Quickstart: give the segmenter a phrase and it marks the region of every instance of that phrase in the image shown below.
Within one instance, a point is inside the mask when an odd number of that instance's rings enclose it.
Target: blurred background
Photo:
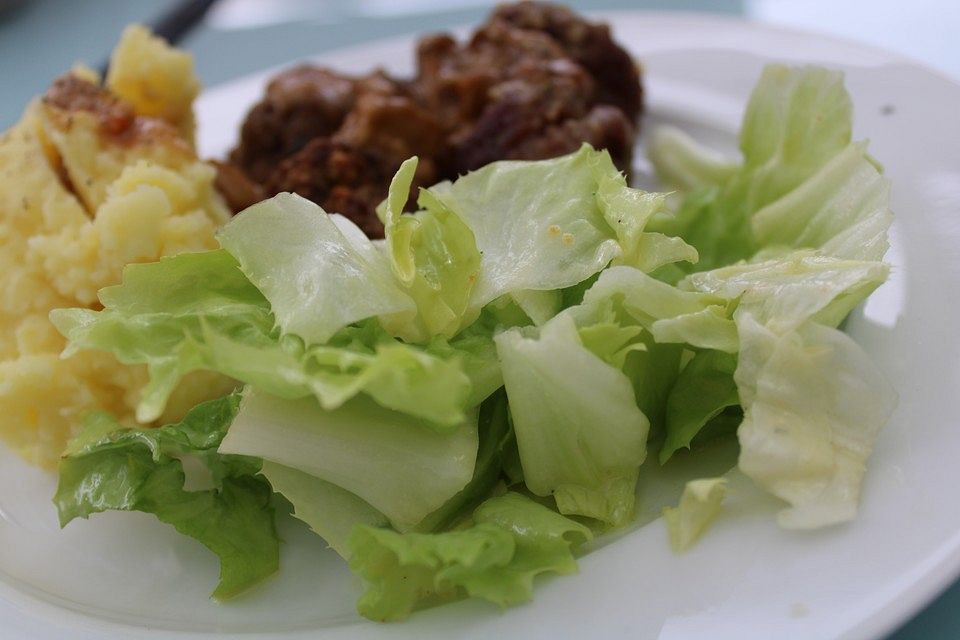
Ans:
[[[197,72],[207,87],[262,69],[336,48],[406,33],[438,30],[478,22],[495,2],[477,0],[218,0],[179,45],[195,54]],[[833,35],[901,53],[960,82],[960,2],[954,0],[658,0],[565,1],[580,12],[633,9],[665,11],[695,11],[736,16],[763,23]],[[78,61],[97,67],[104,63],[125,24],[132,22],[152,24],[184,2],[180,0],[0,0],[0,77],[4,78],[3,98],[0,102],[0,131],[15,123],[28,100],[44,91],[51,80]],[[960,582],[892,636],[896,640],[960,638]]]
[[[482,0],[218,0],[200,24],[186,36],[181,45],[195,53],[199,75],[207,87],[250,72],[337,47],[409,32],[433,30],[478,21],[495,2]],[[660,0],[572,0],[565,3],[581,11],[628,9],[698,11],[735,15],[762,22],[845,37],[904,54],[960,80],[960,48],[955,37],[960,31],[960,3],[956,0]],[[3,98],[0,108],[0,128],[14,124],[27,100],[43,91],[51,79],[79,60],[95,66],[105,60],[125,24],[134,21],[151,23],[182,0],[0,0],[0,77],[4,78]]]

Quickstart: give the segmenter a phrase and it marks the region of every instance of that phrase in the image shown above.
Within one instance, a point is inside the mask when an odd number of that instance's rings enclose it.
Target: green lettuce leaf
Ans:
[[[539,311],[545,300],[536,300],[537,307],[526,292],[559,290],[582,282],[615,260],[648,269],[677,260],[696,260],[696,252],[680,240],[643,232],[647,221],[662,205],[662,197],[629,188],[606,151],[596,151],[585,144],[578,152],[546,161],[498,161],[454,181],[433,186],[426,193],[429,203],[444,205],[472,229],[480,255],[480,272],[470,303],[476,310],[507,294],[517,295],[521,305],[532,311],[531,319],[542,324],[547,318]]]
[[[526,336],[519,328],[506,331],[496,338],[526,486],[536,495],[554,497],[561,513],[588,516],[616,526],[627,523],[632,515],[637,472],[646,455],[646,440],[649,423],[636,404],[632,385],[625,375],[596,356],[583,345],[572,319],[566,315],[560,315],[542,327],[538,337]]]
[[[222,228],[217,236],[221,246],[236,258],[243,272],[269,302],[277,323],[284,333],[297,335],[308,344],[324,343],[344,326],[376,316],[415,312],[414,302],[397,286],[386,257],[348,220],[339,216],[329,216],[317,205],[295,194],[282,193],[243,211]]]
[[[417,312],[413,320],[405,319],[405,314],[384,320],[388,330],[406,340],[424,342],[435,336],[452,337],[462,326],[470,322],[463,320],[480,270],[480,254],[472,231],[450,208],[428,191],[421,190],[418,203],[422,210],[414,214],[402,214],[417,166],[417,157],[404,162],[391,182],[388,197],[381,206],[392,268],[405,293],[415,301]],[[474,309],[469,321],[474,319],[479,311]]]
[[[682,290],[654,278],[637,269],[626,267],[611,267],[603,272],[598,280],[584,295],[582,303],[568,311],[580,326],[591,324],[610,307],[616,309],[620,318],[648,330],[658,343],[686,343],[696,347],[736,352],[738,343],[735,326],[727,311],[731,301],[709,293]]]
[[[887,236],[893,215],[889,207],[889,185],[867,154],[865,143],[851,143],[807,180],[791,192],[754,213],[751,223],[754,236],[761,245],[817,248],[827,255],[856,260],[881,260],[889,247]]]
[[[646,272],[653,271],[665,265],[680,261],[697,263],[698,257],[697,250],[678,237],[668,237],[660,233],[652,233],[644,230],[653,216],[664,210],[667,194],[646,192],[627,187],[625,178],[619,173],[608,170],[600,179],[597,187],[596,198],[606,221],[615,232],[621,249],[621,255],[614,259],[614,263],[632,266]]]
[[[473,476],[478,450],[477,415],[474,411],[450,433],[439,433],[411,415],[386,409],[363,396],[354,397],[335,410],[325,410],[312,398],[289,400],[248,389],[236,418],[219,448],[222,453],[254,456],[298,470],[336,485],[354,494],[387,517],[398,530],[410,530],[464,488]]]
[[[705,350],[697,353],[679,374],[666,402],[666,437],[659,454],[660,464],[666,463],[677,450],[688,447],[709,421],[721,414],[725,409],[740,404],[733,375],[737,365],[736,356],[719,351]]]
[[[769,226],[760,221],[760,237],[754,235],[754,214],[783,197],[820,172],[834,158],[851,144],[852,107],[843,83],[843,73],[816,67],[793,68],[782,65],[767,65],[751,96],[744,117],[740,133],[741,167],[721,181],[730,169],[710,170],[710,162],[704,163],[702,153],[670,153],[670,164],[659,160],[658,164],[669,167],[665,179],[670,183],[682,183],[681,174],[688,174],[687,183],[704,185],[684,201],[675,217],[657,217],[649,229],[680,237],[696,248],[700,257],[697,270],[707,270],[749,258],[767,242],[784,239],[766,235],[767,231],[789,215],[801,217],[818,213],[795,208],[780,214],[766,214],[760,218],[772,220]],[[844,198],[839,191],[828,193],[818,188],[808,202],[829,202],[835,195],[838,202]],[[670,146],[674,151],[681,146],[674,138]],[[842,177],[834,186],[845,190]],[[793,240],[789,246],[809,246]]]
[[[670,543],[675,552],[679,552],[689,549],[703,534],[719,513],[726,493],[727,480],[723,478],[690,480],[685,486],[677,507],[666,507],[663,511],[663,516],[667,526]]]
[[[351,568],[364,579],[368,588],[358,603],[359,612],[370,619],[384,621],[404,619],[415,609],[440,603],[467,595],[482,598],[505,607],[530,600],[534,578],[541,573],[552,572],[567,574],[577,571],[572,550],[592,537],[588,529],[515,492],[485,501],[474,513],[475,524],[467,529],[435,534],[399,533],[358,525],[350,539]]]
[[[161,415],[169,396],[186,374],[199,368],[219,372],[272,394],[291,399],[312,396],[332,410],[362,392],[384,406],[421,417],[440,430],[454,428],[464,419],[465,410],[477,404],[500,384],[492,339],[482,331],[472,332],[461,339],[429,349],[396,341],[373,320],[340,330],[327,344],[308,347],[296,336],[279,334],[267,301],[239,270],[236,260],[223,250],[202,253],[183,254],[154,263],[129,265],[124,271],[123,283],[100,292],[104,310],[70,309],[53,311],[50,318],[69,342],[65,357],[80,349],[97,349],[110,352],[125,364],[147,364],[152,379],[143,392],[137,415],[140,421],[149,422]]]
[[[478,418],[478,450],[472,478],[466,486],[451,498],[440,508],[426,517],[417,525],[417,530],[426,532],[439,531],[452,527],[469,516],[479,503],[489,497],[499,482],[504,464],[515,451],[515,440],[511,441],[512,429],[509,419],[509,412],[505,392],[499,391],[480,406]]]
[[[256,475],[260,465],[258,460],[217,454],[216,450],[237,411],[239,396],[233,395],[197,405],[181,422],[154,429],[125,428],[105,414],[96,414],[86,423],[82,432],[70,444],[60,464],[58,489],[54,498],[62,527],[76,518],[108,510],[139,511],[152,514],[184,535],[194,538],[216,554],[220,561],[220,581],[212,596],[219,600],[229,599],[262,581],[277,571],[279,564],[279,543],[275,529],[270,486]],[[212,488],[200,490],[186,490],[184,469],[180,458],[195,457],[205,464]]]

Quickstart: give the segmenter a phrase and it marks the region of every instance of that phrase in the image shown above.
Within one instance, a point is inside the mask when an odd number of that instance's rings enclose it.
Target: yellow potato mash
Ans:
[[[215,248],[214,232],[230,215],[214,186],[215,168],[197,158],[192,142],[192,101],[199,89],[191,58],[136,26],[127,29],[114,53],[105,88],[88,71],[78,70],[57,80],[44,98],[31,102],[19,123],[0,137],[0,424],[0,438],[29,461],[51,467],[87,412],[104,409],[127,421],[134,421],[134,408],[148,376],[144,367],[120,365],[111,355],[88,350],[61,360],[64,341],[47,318],[53,308],[83,306],[98,309],[97,290],[120,282],[123,267],[128,263],[154,261],[164,255]],[[161,421],[176,418],[199,401],[222,394],[234,383],[213,374],[195,374],[179,388]]]

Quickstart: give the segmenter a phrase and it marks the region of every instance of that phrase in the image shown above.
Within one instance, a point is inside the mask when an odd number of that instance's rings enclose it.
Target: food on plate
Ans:
[[[97,290],[120,281],[122,268],[132,262],[151,262],[164,255],[215,248],[214,231],[230,214],[213,186],[215,169],[198,159],[192,145],[192,100],[199,88],[188,55],[173,50],[138,26],[129,28],[115,50],[106,85],[102,85],[90,70],[78,69],[57,79],[42,98],[30,103],[19,122],[0,139],[0,262],[4,275],[0,311],[0,437],[26,459],[52,468],[70,438],[75,435],[83,415],[92,410],[107,410],[125,422],[135,421],[134,409],[149,378],[145,367],[124,365],[106,353],[86,352],[61,360],[64,341],[47,318],[52,309],[64,307],[99,308]],[[175,419],[203,398],[221,396],[231,384],[219,375],[199,374],[180,387],[161,419]]]
[[[229,200],[238,210],[277,193],[292,191],[350,219],[372,238],[382,238],[385,230],[374,209],[386,195],[390,179],[404,160],[413,155],[420,157],[412,188],[428,186],[503,159],[545,159],[573,152],[584,142],[609,151],[617,167],[629,173],[642,101],[639,71],[633,60],[612,38],[607,25],[591,23],[562,6],[529,2],[500,6],[463,44],[446,34],[423,37],[417,47],[417,72],[412,79],[393,78],[381,69],[357,78],[316,66],[299,66],[280,73],[270,82],[262,100],[249,111],[220,183]]]
[[[680,187],[679,197],[631,188],[611,152],[585,145],[551,160],[501,160],[416,191],[416,213],[404,213],[413,187],[437,168],[428,158],[403,160],[374,211],[386,238],[372,241],[366,225],[287,192],[248,207],[217,232],[218,248],[126,266],[121,283],[99,291],[102,308],[57,309],[50,318],[67,340],[66,359],[101,351],[150,372],[136,411],[144,418],[161,418],[185,377],[204,370],[237,379],[244,389],[195,406],[182,420],[157,429],[124,427],[108,414],[92,414],[64,453],[56,499],[62,525],[107,509],[146,511],[209,547],[221,560],[217,599],[229,598],[262,581],[279,567],[274,518],[282,503],[345,559],[366,585],[357,609],[371,620],[401,620],[417,609],[470,595],[504,606],[529,600],[536,575],[575,572],[577,556],[596,535],[634,523],[640,470],[655,475],[678,460],[705,470],[664,514],[674,547],[694,544],[744,482],[783,501],[778,521],[785,528],[817,528],[852,520],[875,436],[893,410],[896,394],[860,347],[837,327],[888,275],[889,186],[863,143],[852,139],[852,106],[840,73],[820,68],[766,67],[745,109],[738,160],[725,160],[676,129],[660,131],[651,138],[650,155],[666,188]],[[582,33],[548,9],[522,5],[499,10],[487,30],[516,23],[553,35],[589,65]],[[698,467],[718,441],[735,444],[740,456],[725,474]],[[184,459],[208,467],[205,486],[186,489]],[[340,143],[320,136],[295,154],[326,143],[329,163]],[[615,82],[600,95],[621,104]]]

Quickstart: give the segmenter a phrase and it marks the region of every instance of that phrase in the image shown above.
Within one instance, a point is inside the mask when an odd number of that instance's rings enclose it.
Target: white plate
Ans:
[[[769,513],[729,509],[701,544],[684,556],[670,554],[662,522],[656,521],[612,542],[582,560],[580,575],[540,583],[533,603],[502,612],[482,602],[464,602],[417,614],[407,624],[384,626],[361,621],[352,608],[359,587],[335,555],[293,523],[284,524],[283,568],[279,577],[238,602],[220,607],[206,599],[216,580],[216,561],[203,548],[142,514],[104,514],[59,531],[50,501],[54,480],[4,455],[0,461],[0,627],[5,638],[198,638],[214,631],[257,633],[275,638],[570,637],[675,638],[770,638],[879,637],[915,612],[960,573],[960,509],[956,507],[960,445],[960,344],[951,307],[960,299],[960,119],[960,88],[933,73],[889,54],[848,43],[726,19],[685,15],[620,13],[607,15],[619,39],[643,60],[650,112],[645,123],[674,122],[707,141],[732,149],[741,110],[763,64],[773,60],[827,64],[845,69],[856,107],[856,135],[871,138],[871,152],[883,162],[893,185],[893,207],[898,215],[889,259],[895,266],[893,277],[849,323],[849,331],[872,354],[900,391],[900,407],[880,439],[867,477],[861,516],[850,525],[813,533],[779,531]],[[232,143],[243,112],[259,95],[263,74],[205,92],[199,103],[200,143],[204,153],[220,153]],[[324,55],[317,59],[342,70],[363,71],[378,63],[403,74],[411,67],[411,38],[400,38]]]

